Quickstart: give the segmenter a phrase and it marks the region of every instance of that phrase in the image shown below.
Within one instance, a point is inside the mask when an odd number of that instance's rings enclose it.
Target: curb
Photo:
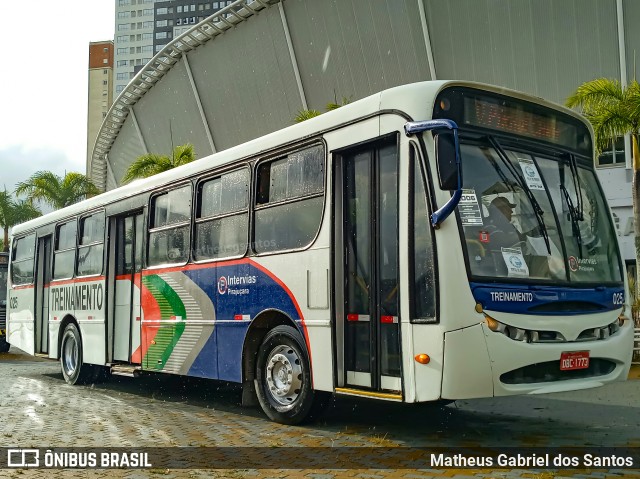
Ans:
[[[628,377],[629,380],[636,380],[640,379],[640,364],[632,364],[631,367]]]

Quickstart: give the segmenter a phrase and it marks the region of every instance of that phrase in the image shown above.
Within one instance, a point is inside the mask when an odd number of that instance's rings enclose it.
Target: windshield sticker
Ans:
[[[583,258],[579,259],[571,255],[568,259],[568,264],[571,271],[574,272],[580,271],[583,272],[595,272],[594,266],[598,266],[598,261],[593,258]]]
[[[503,248],[501,250],[504,260],[508,270],[508,276],[529,277],[529,271],[522,252],[520,248]]]
[[[483,220],[480,208],[475,191],[474,189],[464,189],[459,203],[458,208],[461,220],[463,226],[479,226],[483,225]]]
[[[531,190],[544,190],[544,186],[541,179],[540,175],[534,162],[530,159],[518,158],[518,161],[522,170],[526,182],[528,186]]]

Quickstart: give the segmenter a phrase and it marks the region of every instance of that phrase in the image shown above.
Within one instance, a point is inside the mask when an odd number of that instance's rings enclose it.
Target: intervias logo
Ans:
[[[228,294],[241,295],[249,293],[249,289],[242,286],[248,286],[257,283],[257,277],[253,275],[247,275],[243,276],[221,276],[218,280],[218,293],[221,295]]]

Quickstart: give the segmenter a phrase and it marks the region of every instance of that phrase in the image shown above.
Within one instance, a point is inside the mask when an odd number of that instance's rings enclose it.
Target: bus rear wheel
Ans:
[[[74,323],[69,323],[64,330],[61,342],[61,350],[60,359],[62,372],[65,380],[68,384],[84,384],[93,378],[95,372],[92,365],[84,364],[82,359],[83,355],[81,337],[77,327]]]
[[[257,385],[256,391],[261,407],[269,418],[276,422],[289,425],[298,424],[309,419],[314,408],[315,394],[311,387],[311,374],[308,357],[303,337],[295,328],[288,326],[277,326],[268,332],[263,341],[258,352],[256,373]]]

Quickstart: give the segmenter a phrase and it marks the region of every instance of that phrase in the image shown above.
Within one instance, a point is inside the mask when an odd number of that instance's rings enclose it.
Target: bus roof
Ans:
[[[450,86],[463,86],[481,89],[530,101],[558,110],[575,117],[591,127],[580,115],[562,106],[548,102],[543,99],[501,87],[474,82],[440,80],[412,83],[391,88],[364,98],[313,118],[199,159],[190,163],[145,179],[136,180],[128,184],[47,214],[16,226],[12,230],[12,235],[23,233],[43,225],[55,222],[93,210],[120,200],[153,190],[166,184],[177,182],[235,161],[267,154],[270,151],[293,142],[312,137],[342,125],[385,110],[402,112],[415,120],[427,119],[431,117],[434,99],[443,88]],[[416,102],[415,97],[423,97],[427,99],[423,102]]]

